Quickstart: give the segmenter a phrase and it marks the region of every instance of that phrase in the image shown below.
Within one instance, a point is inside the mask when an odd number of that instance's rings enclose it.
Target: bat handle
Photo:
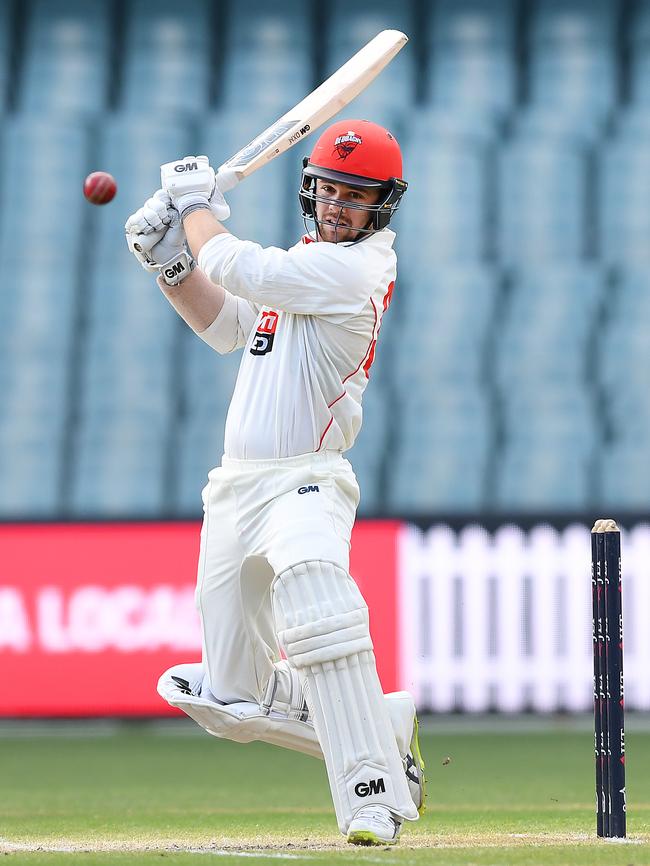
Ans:
[[[240,179],[235,170],[225,167],[221,167],[216,174],[215,180],[217,188],[223,193],[225,193],[232,189],[239,183]]]

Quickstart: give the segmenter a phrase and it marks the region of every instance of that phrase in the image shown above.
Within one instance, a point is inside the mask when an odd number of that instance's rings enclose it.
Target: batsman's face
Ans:
[[[358,230],[368,227],[372,214],[362,206],[376,204],[380,194],[379,190],[367,189],[333,181],[317,179],[316,194],[322,200],[316,201],[316,217],[320,222],[318,229],[321,240],[336,243],[354,240],[358,234]]]

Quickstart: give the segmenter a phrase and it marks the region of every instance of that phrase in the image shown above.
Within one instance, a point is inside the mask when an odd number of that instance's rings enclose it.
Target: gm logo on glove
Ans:
[[[198,164],[195,160],[195,162],[182,164],[178,164],[174,166],[174,171],[180,173],[187,171],[198,170]]]

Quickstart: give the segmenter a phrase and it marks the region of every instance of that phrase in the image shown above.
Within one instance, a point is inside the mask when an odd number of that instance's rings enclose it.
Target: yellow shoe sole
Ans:
[[[388,841],[380,839],[377,835],[370,831],[363,831],[354,831],[347,836],[347,842],[351,844],[362,846],[387,846],[394,845],[398,842],[398,838]]]

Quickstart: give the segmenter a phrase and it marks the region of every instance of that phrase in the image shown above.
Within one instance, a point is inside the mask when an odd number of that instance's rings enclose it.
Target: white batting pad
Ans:
[[[353,579],[339,566],[329,562],[309,561],[295,566],[278,575],[273,585],[273,608],[279,639],[289,661],[305,679],[315,727],[323,751],[339,827],[345,834],[356,811],[367,804],[383,804],[404,819],[417,820],[418,815],[408,788],[403,765],[378,677],[368,623],[368,609]]]
[[[213,736],[244,743],[258,740],[321,758],[322,752],[312,723],[306,720],[306,709],[302,690],[297,682],[292,683],[285,669],[281,671],[276,689],[279,694],[278,699],[270,694],[272,687],[270,682],[267,690],[268,704],[255,704],[251,702],[221,703],[212,695],[203,694],[204,667],[200,664],[180,664],[169,669],[160,677],[157,687],[158,693],[171,705],[179,708]],[[292,704],[291,696],[296,697],[296,702]]]

